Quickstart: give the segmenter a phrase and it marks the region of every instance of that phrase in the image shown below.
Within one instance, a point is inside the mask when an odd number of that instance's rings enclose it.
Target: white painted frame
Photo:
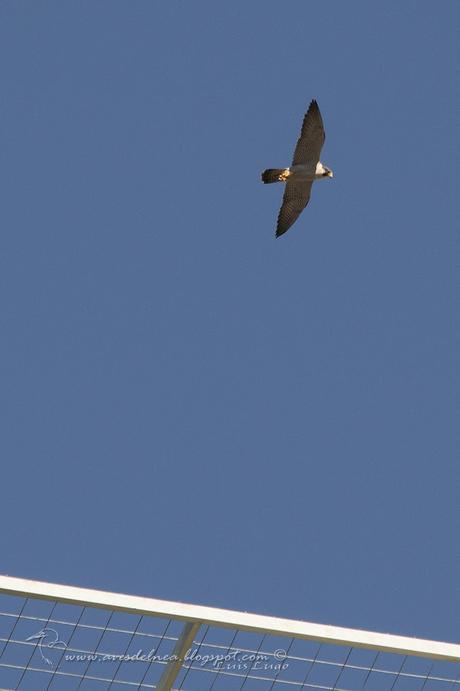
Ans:
[[[186,623],[205,624],[218,627],[234,628],[247,631],[312,640],[322,643],[347,646],[456,662],[460,662],[460,644],[443,642],[327,625],[203,606],[129,595],[37,581],[0,575],[0,592],[7,594],[25,597],[42,599],[144,615],[165,617]]]

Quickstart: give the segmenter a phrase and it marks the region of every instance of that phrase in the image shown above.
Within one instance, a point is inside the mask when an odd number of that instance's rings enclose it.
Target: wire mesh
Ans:
[[[0,690],[5,691],[95,691],[157,688],[166,666],[171,660],[175,646],[185,623],[159,616],[143,615],[47,600],[0,594]],[[323,643],[262,632],[254,632],[202,624],[186,654],[172,688],[187,691],[260,691],[308,689],[329,691],[460,691],[460,662],[450,662]]]

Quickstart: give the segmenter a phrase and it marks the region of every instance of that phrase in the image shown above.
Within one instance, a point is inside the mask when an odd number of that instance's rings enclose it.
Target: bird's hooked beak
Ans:
[[[327,177],[333,178],[333,171],[329,169],[327,169],[326,174]]]

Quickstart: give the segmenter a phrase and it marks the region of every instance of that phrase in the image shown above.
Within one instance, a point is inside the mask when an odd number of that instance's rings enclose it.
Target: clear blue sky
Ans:
[[[234,2],[2,0],[0,4],[1,160],[1,309],[1,573],[379,630],[457,640],[460,598],[458,376],[459,329],[458,310],[458,37],[460,8],[457,2]],[[274,229],[283,188],[259,183],[262,168],[289,164],[304,112],[313,97],[320,103],[327,134],[322,160],[334,170],[335,178],[316,185],[308,208],[287,236],[275,241]]]

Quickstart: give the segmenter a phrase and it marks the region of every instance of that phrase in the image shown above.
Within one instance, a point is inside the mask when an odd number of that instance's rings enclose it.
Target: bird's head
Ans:
[[[333,178],[333,171],[330,169],[324,166],[324,170],[323,175],[325,177]]]
[[[48,634],[49,629],[45,628],[43,629],[42,629],[37,633],[26,638],[26,641],[41,640],[47,636]]]

